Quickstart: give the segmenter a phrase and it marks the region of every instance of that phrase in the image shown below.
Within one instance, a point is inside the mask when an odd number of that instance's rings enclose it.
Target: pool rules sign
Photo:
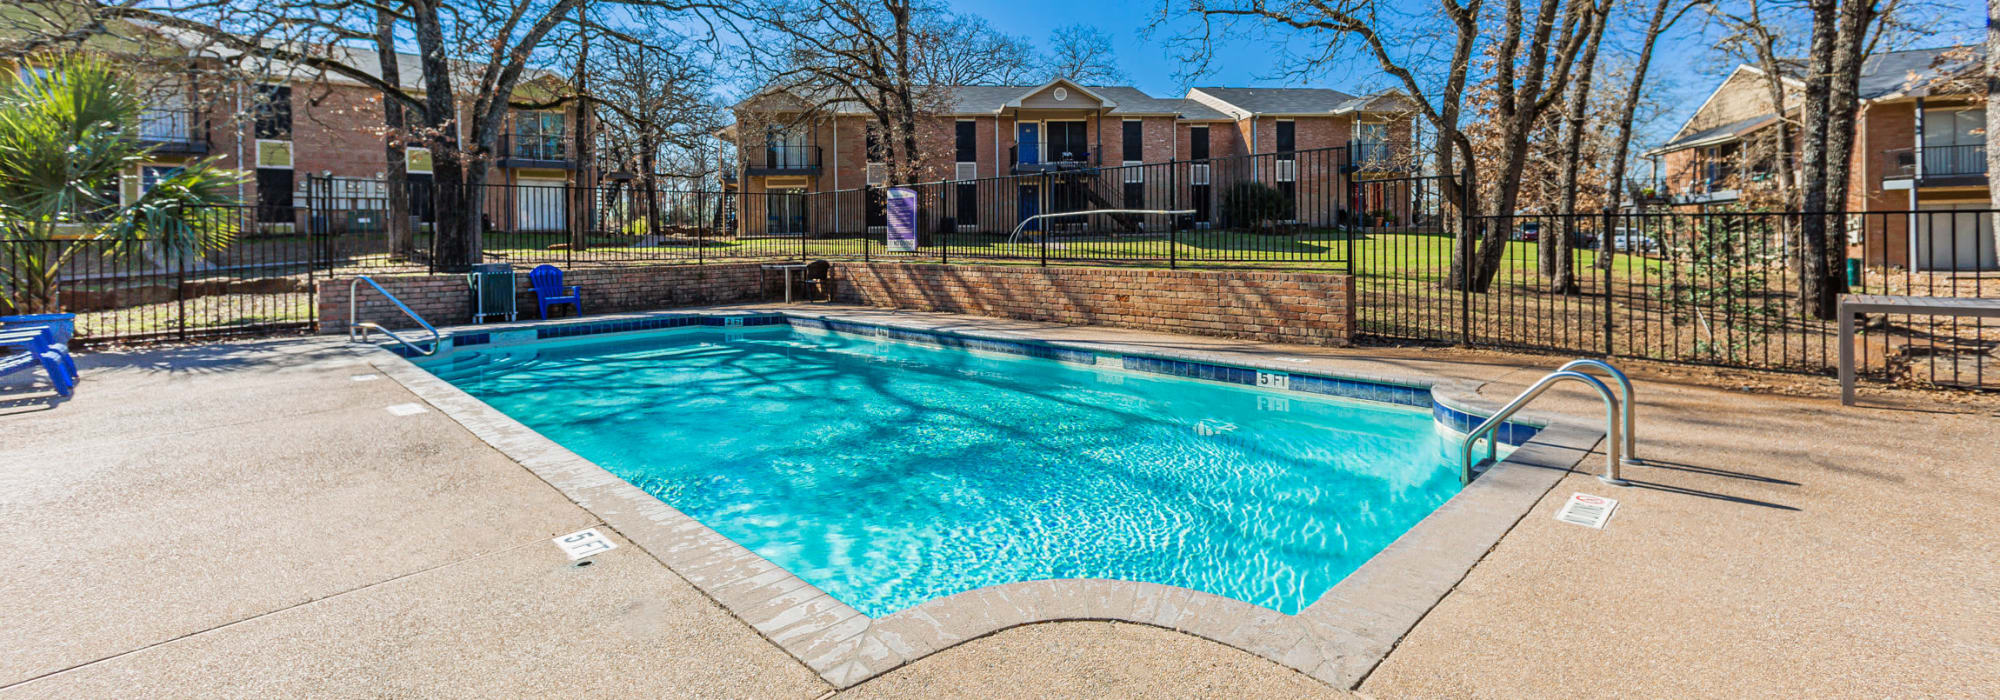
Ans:
[[[908,188],[890,188],[885,191],[887,230],[886,249],[892,252],[916,252],[918,245],[916,228],[917,210],[917,200],[915,191]]]

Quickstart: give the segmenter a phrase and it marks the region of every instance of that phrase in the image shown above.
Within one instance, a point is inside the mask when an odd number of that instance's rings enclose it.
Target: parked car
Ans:
[[[1515,229],[1513,233],[1514,240],[1532,242],[1537,241],[1539,237],[1540,222],[1531,221],[1519,224]]]
[[[1623,252],[1657,253],[1660,249],[1660,245],[1656,239],[1651,236],[1628,229],[1618,228],[1613,231],[1613,243],[1618,251]]]

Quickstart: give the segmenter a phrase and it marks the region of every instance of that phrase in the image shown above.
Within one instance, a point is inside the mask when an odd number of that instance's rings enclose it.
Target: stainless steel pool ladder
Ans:
[[[1475,465],[1471,456],[1482,434],[1487,438],[1487,455],[1480,465],[1492,463],[1497,455],[1497,432],[1510,417],[1552,386],[1563,381],[1575,381],[1592,387],[1605,403],[1606,419],[1606,471],[1598,477],[1607,484],[1626,486],[1630,483],[1621,477],[1620,465],[1640,465],[1645,463],[1636,456],[1634,433],[1634,387],[1623,372],[1608,363],[1593,359],[1576,359],[1541,378],[1468,433],[1463,441],[1461,455],[1461,482],[1468,485],[1475,476]],[[1589,374],[1588,369],[1601,371],[1618,382],[1619,390],[1616,395],[1604,382]]]
[[[351,282],[349,291],[350,312],[348,330],[351,342],[366,342],[369,330],[378,331],[425,356],[437,353],[442,337],[435,328],[394,295],[367,276],[358,276]],[[373,322],[358,322],[358,286],[364,281],[393,303],[410,318],[415,321],[430,334],[430,348],[426,349],[386,328]]]

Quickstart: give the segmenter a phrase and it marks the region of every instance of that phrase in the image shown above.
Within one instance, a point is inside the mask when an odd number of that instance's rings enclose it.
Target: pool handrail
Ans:
[[[1645,465],[1644,461],[1636,456],[1635,422],[1636,402],[1633,384],[1622,371],[1607,362],[1595,359],[1584,358],[1570,361],[1559,367],[1557,371],[1566,370],[1584,371],[1588,369],[1600,369],[1617,381],[1619,390],[1621,413],[1620,423],[1623,436],[1621,463],[1625,465]]]
[[[403,302],[368,276],[356,276],[350,284],[349,296],[350,314],[347,329],[351,342],[366,342],[369,330],[379,331],[426,357],[437,352],[441,343],[441,336],[437,329],[412,310]],[[430,334],[430,348],[427,350],[381,325],[371,322],[358,322],[358,286],[365,281]]]
[[[1023,218],[1010,234],[1007,243],[1012,244],[1017,243],[1020,236],[1028,224],[1042,219],[1094,215],[1113,215],[1126,214],[1179,216],[1196,214],[1196,210],[1103,209],[1102,209],[1038,214]]]
[[[1461,444],[1461,485],[1470,485],[1475,475],[1472,454],[1480,435],[1487,435],[1487,457],[1482,463],[1494,461],[1497,453],[1497,432],[1511,416],[1555,384],[1565,381],[1576,381],[1591,387],[1598,393],[1605,405],[1607,466],[1605,472],[1597,478],[1608,484],[1622,486],[1631,485],[1619,474],[1621,437],[1618,419],[1620,412],[1618,400],[1606,384],[1592,375],[1573,370],[1558,370],[1545,375],[1468,433]]]

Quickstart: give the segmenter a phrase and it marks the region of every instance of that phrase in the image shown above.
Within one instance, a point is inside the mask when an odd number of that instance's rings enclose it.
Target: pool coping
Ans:
[[[1354,689],[1391,650],[1552,487],[1590,454],[1605,432],[1555,414],[1523,413],[1520,420],[1545,427],[1295,616],[1213,594],[1160,584],[1096,579],[1039,580],[991,586],[932,600],[873,620],[802,579],[385,348],[370,354],[369,363],[582,506],[836,688],[847,688],[958,644],[1026,624],[1082,620],[1119,621],[1176,630],[1243,650],[1343,689]],[[769,316],[825,320],[1006,342],[1033,342],[1077,350],[1167,358],[1284,372],[1298,372],[1300,366],[1212,351],[1038,338],[1033,332],[946,328],[934,318],[912,316],[885,323],[886,310],[859,307],[842,311],[721,308],[589,317],[595,323],[666,318]],[[1500,406],[1476,394],[1483,382],[1312,368],[1312,374],[1372,382],[1428,387],[1438,404],[1475,415],[1489,415]],[[481,325],[453,331],[494,332],[557,325],[558,321]]]

